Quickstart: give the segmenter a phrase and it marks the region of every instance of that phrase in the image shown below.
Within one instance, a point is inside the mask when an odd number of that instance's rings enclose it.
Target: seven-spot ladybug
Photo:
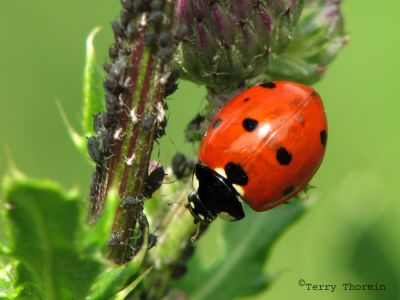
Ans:
[[[199,151],[199,161],[194,170],[193,183],[196,190],[188,196],[188,207],[197,222],[209,223],[218,216],[231,220],[238,220],[244,217],[241,200],[244,200],[254,211],[265,211],[283,203],[303,189],[318,169],[324,155],[327,138],[327,123],[323,105],[320,96],[313,88],[293,82],[277,81],[254,86],[242,92],[225,104],[215,116],[202,139]]]

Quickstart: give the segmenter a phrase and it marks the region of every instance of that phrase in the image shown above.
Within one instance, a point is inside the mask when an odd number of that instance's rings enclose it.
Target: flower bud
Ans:
[[[288,48],[284,51],[271,57],[270,63],[265,73],[263,80],[282,79],[295,81],[307,84],[311,84],[321,79],[330,62],[334,59],[343,46],[347,43],[347,38],[344,32],[343,18],[340,11],[340,0],[306,0],[304,9],[293,34],[293,39]]]
[[[240,0],[227,1],[189,0],[178,0],[176,8],[176,16],[179,21],[187,26],[187,36],[181,43],[178,55],[175,60],[176,66],[180,70],[182,77],[205,85],[216,93],[237,89],[238,84],[249,78],[259,75],[260,71],[264,72],[268,64],[268,54],[277,49],[285,49],[290,40],[292,31],[302,7],[302,0],[258,1]]]
[[[183,78],[205,85],[215,94],[228,93],[233,91],[245,82],[247,86],[256,81],[283,79],[307,83],[311,83],[319,79],[329,63],[333,60],[345,41],[343,33],[343,22],[339,8],[340,0],[266,0],[252,1],[248,0],[212,1],[178,0],[176,8],[176,19],[187,27],[186,35],[179,45],[179,50],[175,60],[175,66]]]

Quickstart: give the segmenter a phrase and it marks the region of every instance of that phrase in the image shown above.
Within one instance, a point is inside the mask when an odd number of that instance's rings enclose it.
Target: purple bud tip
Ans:
[[[295,10],[295,9],[297,5],[297,0],[291,0],[290,6],[290,10],[293,10],[291,11]]]
[[[272,24],[270,16],[269,16],[265,10],[260,7],[259,10],[259,14],[265,27],[268,32],[271,32],[272,30]]]
[[[227,42],[226,39],[224,39],[226,31],[222,18],[221,14],[217,6],[215,5],[213,5],[212,8],[212,13],[216,23],[216,25],[218,29],[221,34],[222,38],[223,38],[225,43]]]
[[[186,0],[178,0],[178,2],[176,6],[176,10],[175,12],[176,18],[181,20],[182,22],[187,24],[188,22],[187,17],[186,4]]]
[[[325,72],[327,68],[322,66],[319,66],[315,68],[315,72],[319,73],[320,74],[324,73]]]
[[[200,23],[197,28],[198,37],[199,41],[199,45],[201,49],[201,50],[205,50],[207,48],[206,33],[203,25]]]
[[[335,6],[330,6],[332,7],[328,7],[325,11],[325,17],[329,20],[333,19],[334,18],[339,16],[340,15],[339,8]]]

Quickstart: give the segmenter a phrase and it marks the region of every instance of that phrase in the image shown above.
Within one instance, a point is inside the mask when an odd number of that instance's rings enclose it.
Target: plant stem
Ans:
[[[173,28],[173,1],[159,1],[161,5],[154,6],[149,3],[127,0],[121,2],[124,7],[121,16],[121,23],[116,22],[112,24],[116,42],[110,49],[111,64],[105,66],[108,76],[104,84],[106,91],[106,114],[108,121],[100,137],[103,153],[103,160],[98,163],[91,194],[92,208],[89,219],[93,220],[102,212],[107,194],[112,188],[116,188],[119,192],[121,203],[115,215],[112,237],[109,246],[109,257],[117,263],[121,264],[131,259],[134,254],[133,249],[140,247],[134,241],[140,242],[142,233],[138,225],[140,220],[146,220],[143,212],[144,190],[145,181],[148,176],[149,164],[154,142],[165,118],[164,108],[165,104],[164,89],[170,75],[168,64],[175,48],[172,32]]]

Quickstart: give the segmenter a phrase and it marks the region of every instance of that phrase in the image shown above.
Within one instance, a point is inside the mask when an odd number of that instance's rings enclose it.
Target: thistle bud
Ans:
[[[205,85],[215,92],[223,92],[237,88],[238,84],[249,78],[259,75],[259,71],[265,71],[268,64],[268,55],[276,49],[284,49],[290,41],[291,34],[302,7],[302,0],[260,1],[239,0],[229,1],[209,1],[179,0],[176,9],[177,18],[188,27],[188,37],[181,43],[179,54],[176,58],[176,65],[180,69],[182,77]]]
[[[343,18],[340,11],[340,0],[307,0],[300,18],[293,34],[293,39],[286,50],[281,53],[272,55],[269,65],[261,80],[283,79],[287,80],[291,80],[307,84],[311,84],[321,79],[330,62],[334,59],[343,46],[347,43],[347,38],[344,31]]]
[[[176,7],[176,17],[179,22],[187,27],[186,37],[180,42],[178,54],[175,58],[175,65],[182,77],[207,86],[215,94],[228,93],[234,91],[245,81],[248,86],[252,81],[269,79],[290,79],[302,82],[311,82],[317,80],[327,65],[335,56],[343,44],[343,27],[338,0],[266,0],[252,1],[248,0],[212,1],[178,0]]]

